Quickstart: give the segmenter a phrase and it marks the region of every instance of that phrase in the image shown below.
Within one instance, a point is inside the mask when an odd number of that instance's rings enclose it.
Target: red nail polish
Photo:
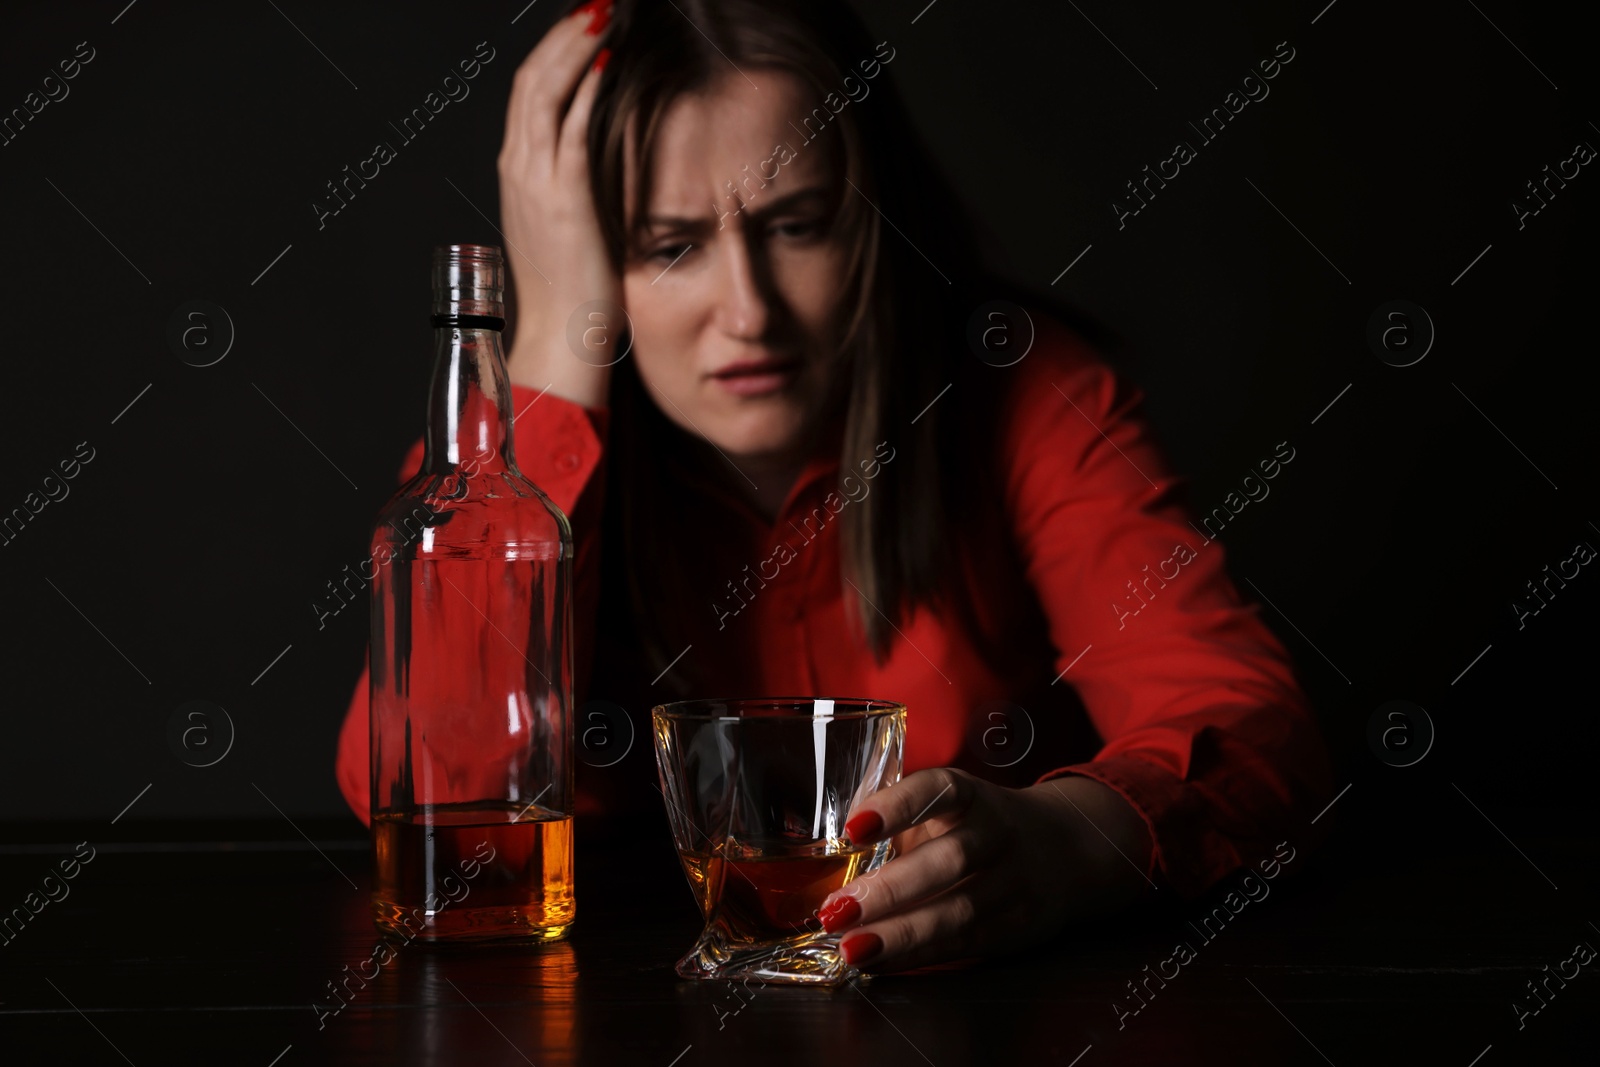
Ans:
[[[847,964],[854,966],[869,961],[877,956],[883,949],[883,941],[877,934],[869,932],[860,932],[844,939],[840,947]]]
[[[603,32],[609,24],[613,8],[612,2],[593,2],[580,9],[591,13],[591,21],[585,30],[586,35],[597,36]]]
[[[846,896],[836,900],[819,913],[826,933],[835,933],[859,920],[863,910],[859,902],[854,897]]]
[[[592,67],[597,74],[602,71],[612,55],[611,49],[607,48],[602,48],[597,54]]]
[[[847,821],[845,829],[852,842],[859,844],[864,844],[883,830],[883,819],[878,813],[868,811],[860,813]]]

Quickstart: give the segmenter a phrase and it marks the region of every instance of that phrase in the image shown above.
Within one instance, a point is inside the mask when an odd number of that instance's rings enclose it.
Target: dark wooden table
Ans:
[[[93,844],[95,858],[0,949],[0,1063],[10,1064],[474,1064],[626,1063],[660,1067],[751,1061],[773,1064],[1309,1064],[1425,1063],[1464,1066],[1594,1062],[1600,959],[1585,967],[1519,1025],[1513,1001],[1535,1006],[1525,984],[1555,970],[1580,941],[1600,948],[1596,850],[1586,817],[1497,812],[1493,825],[1452,794],[1397,810],[1346,800],[1339,832],[1265,899],[1247,904],[1208,942],[1192,926],[1219,901],[1169,902],[1068,935],[1027,955],[962,969],[876,977],[836,991],[753,986],[741,1001],[723,984],[679,981],[670,969],[698,930],[694,907],[661,827],[635,827],[629,836],[579,830],[579,920],[569,941],[539,948],[444,952],[410,944],[343,1011],[320,1018],[313,1003],[333,1003],[326,987],[370,955],[376,938],[367,908],[371,860],[356,825],[268,825],[10,826],[0,858],[0,908],[18,907],[80,840]],[[1134,1007],[1127,985],[1158,969],[1181,940],[1196,954],[1120,1025],[1114,1002]]]

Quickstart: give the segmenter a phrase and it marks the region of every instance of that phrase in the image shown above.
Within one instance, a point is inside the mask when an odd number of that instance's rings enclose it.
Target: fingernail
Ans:
[[[847,964],[854,966],[868,961],[876,957],[883,949],[882,939],[877,934],[869,932],[860,932],[844,939],[841,944],[840,948]]]
[[[611,18],[613,6],[610,2],[603,5],[595,4],[591,22],[585,29],[586,35],[597,36],[603,32],[609,24]]]
[[[858,921],[862,913],[862,907],[856,899],[850,896],[842,896],[823,908],[820,915],[825,931],[831,934],[851,925]]]
[[[845,829],[854,844],[862,844],[879,834],[883,828],[883,819],[878,813],[868,811],[860,813],[847,821]]]
[[[593,68],[596,73],[601,72],[611,57],[612,53],[609,48],[602,48],[597,54],[593,64]]]

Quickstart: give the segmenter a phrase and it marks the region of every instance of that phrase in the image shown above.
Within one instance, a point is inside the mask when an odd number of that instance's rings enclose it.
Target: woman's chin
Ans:
[[[721,420],[712,425],[700,424],[709,440],[730,457],[746,456],[754,460],[768,460],[791,452],[800,436],[803,421],[797,412],[787,408],[776,408],[762,412],[752,411],[741,417]]]

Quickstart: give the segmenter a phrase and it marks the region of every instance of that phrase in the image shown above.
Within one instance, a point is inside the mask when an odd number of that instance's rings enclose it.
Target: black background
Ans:
[[[1520,229],[1510,203],[1542,169],[1599,140],[1588,41],[1563,6],[1337,3],[1122,6],[909,0],[863,11],[928,140],[983,224],[990,267],[1073,300],[1130,340],[1122,368],[1147,391],[1147,411],[1199,510],[1210,510],[1285,439],[1297,458],[1222,535],[1242,591],[1260,590],[1317,703],[1339,763],[1344,818],[1424,836],[1442,820],[1503,849],[1486,817],[1515,836],[1521,811],[1594,808],[1587,772],[1597,737],[1589,685],[1597,577],[1589,566],[1520,631],[1511,606],[1526,582],[1600,536],[1594,481],[1593,166]],[[427,252],[436,242],[499,242],[496,166],[510,77],[555,10],[512,4],[199,5],[114,2],[8,9],[0,39],[0,109],[9,112],[84,40],[96,56],[0,155],[6,238],[0,276],[8,332],[0,509],[10,512],[85,440],[96,457],[0,554],[0,592],[8,608],[0,816],[12,823],[107,819],[138,796],[127,821],[262,817],[347,818],[332,774],[336,736],[366,649],[364,603],[319,624],[311,602],[364,553],[371,522],[421,424],[429,355]],[[1438,732],[1432,751],[1413,768],[1384,767],[1367,745],[1368,717],[1394,698],[1426,707]],[[211,768],[186,767],[167,746],[174,709],[197,698],[225,707],[238,731],[230,756]],[[1383,363],[1365,341],[1369,315],[1395,298],[1424,306],[1438,332],[1427,358],[1403,369]],[[185,365],[165,339],[173,311],[195,298],[224,306],[237,332],[227,358],[208,368]],[[462,100],[402,147],[389,129],[485,40],[497,53]],[[1215,142],[1201,148],[1186,123],[1209,111],[1284,40],[1296,55]],[[1200,156],[1119,231],[1110,202],[1183,138]],[[313,200],[382,139],[400,156],[319,231]],[[646,751],[621,766],[651,774]]]

